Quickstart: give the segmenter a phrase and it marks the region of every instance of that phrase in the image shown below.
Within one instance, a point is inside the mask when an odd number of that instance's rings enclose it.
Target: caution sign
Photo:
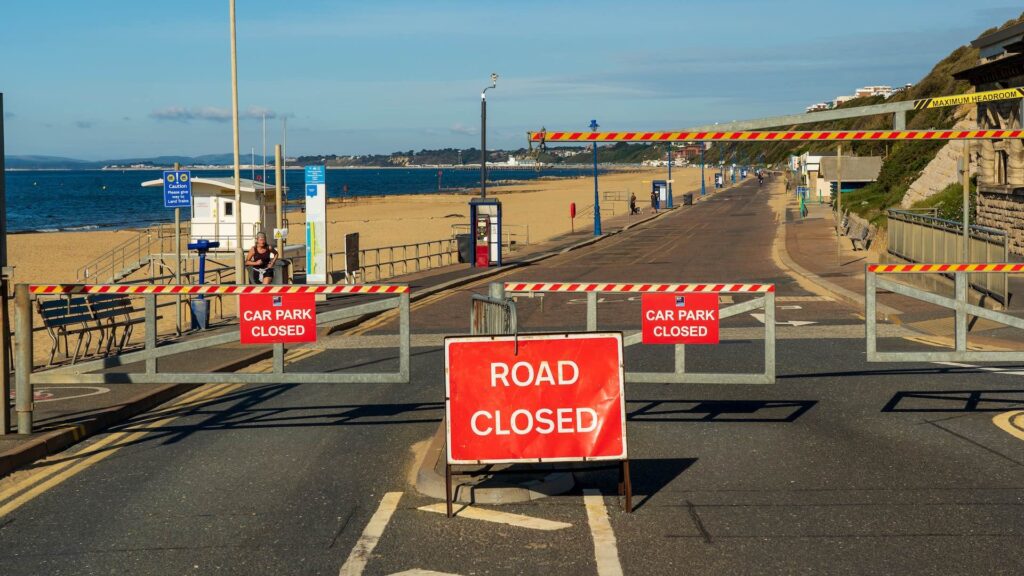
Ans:
[[[988,102],[1024,98],[1024,88],[1012,88],[1005,89],[950,96],[922,99],[915,102],[914,106],[916,110],[936,108]]]
[[[260,344],[316,342],[316,326],[315,293],[304,293],[260,294],[239,294],[240,340],[242,344]]]
[[[474,337],[454,337],[445,339],[447,454],[449,464],[600,460],[626,460],[625,407],[623,389],[622,337],[620,333],[580,333],[575,334]]]
[[[641,300],[642,314],[642,342],[646,344],[717,344],[719,340],[719,302],[717,293],[658,294],[644,293]]]

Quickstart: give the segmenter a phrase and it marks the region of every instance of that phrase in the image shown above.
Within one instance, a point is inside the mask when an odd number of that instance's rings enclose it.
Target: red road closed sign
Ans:
[[[447,443],[448,462],[454,464],[593,460],[621,460],[626,458],[625,413],[623,390],[622,339],[619,333],[583,333],[577,334],[535,335],[509,336],[447,338],[445,342]]]
[[[315,293],[283,293],[281,294],[239,294],[240,340],[242,344],[258,344],[316,342],[316,326]]]
[[[644,293],[642,297],[642,342],[646,344],[717,344],[719,340],[719,310],[718,293],[696,293],[678,294]]]

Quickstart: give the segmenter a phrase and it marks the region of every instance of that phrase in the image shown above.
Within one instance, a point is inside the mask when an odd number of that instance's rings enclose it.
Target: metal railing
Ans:
[[[455,238],[365,249],[359,249],[359,271],[345,270],[343,264],[340,269],[335,266],[335,259],[339,258],[342,265],[346,260],[346,251],[328,253],[328,272],[332,279],[339,274],[344,277],[343,272],[362,281],[379,281],[400,275],[432,269],[457,263],[458,247]]]
[[[115,282],[144,266],[155,252],[171,253],[175,251],[175,228],[173,222],[151,226],[116,246],[106,253],[94,259],[77,270],[76,277],[81,281],[104,281]],[[179,230],[181,239],[187,241],[191,223],[183,222]]]
[[[375,284],[330,286],[142,285],[120,284],[92,285],[39,285],[17,284],[15,291],[15,404],[18,421],[18,433],[31,434],[33,423],[33,386],[41,384],[74,384],[97,385],[113,383],[250,383],[267,384],[290,383],[408,383],[410,372],[410,298],[408,286]],[[239,329],[229,329],[220,333],[171,343],[159,343],[157,336],[157,296],[175,298],[182,294],[218,295],[311,292],[320,294],[385,296],[385,298],[316,314],[318,325],[331,324],[394,309],[399,311],[399,348],[397,372],[284,372],[284,344],[273,344],[273,370],[266,373],[213,372],[160,372],[158,362],[160,358],[238,342],[241,335]],[[144,349],[45,370],[35,370],[33,358],[33,300],[42,294],[111,294],[142,295],[144,302]],[[111,370],[142,362],[145,371],[135,372]]]
[[[531,296],[537,293],[585,293],[587,298],[586,331],[591,332],[598,331],[598,313],[599,295],[603,293],[685,293],[702,292],[709,293],[748,294],[756,297],[750,300],[719,309],[719,320],[741,315],[760,309],[764,310],[764,367],[761,373],[704,373],[687,372],[685,368],[685,345],[674,345],[674,370],[670,372],[625,372],[627,382],[642,383],[764,384],[774,384],[776,375],[775,286],[770,284],[656,284],[506,282],[493,284],[490,293],[492,297],[503,298],[522,294]],[[643,334],[637,333],[624,338],[624,347],[641,343]]]
[[[969,350],[967,340],[970,316],[985,319],[1015,328],[1024,329],[1024,319],[1002,312],[993,311],[970,303],[968,296],[968,276],[985,270],[999,274],[1024,272],[1024,264],[996,263],[981,264],[964,264],[868,265],[865,276],[866,355],[869,362],[933,362],[1024,361],[1024,351],[993,351]],[[954,331],[954,349],[945,351],[908,351],[902,352],[878,351],[877,332],[877,290],[884,290],[952,310],[955,314]],[[948,298],[916,287],[879,277],[884,274],[954,274],[954,298]]]
[[[510,224],[502,223],[501,228],[501,238],[503,247],[509,251],[513,250],[520,246],[525,246],[530,244],[530,232],[529,225],[525,224]],[[470,224],[453,224],[451,228],[452,239],[458,234],[470,234]]]
[[[470,335],[512,335],[518,333],[518,325],[516,305],[513,299],[500,296],[499,283],[491,284],[491,289],[497,295],[487,296],[476,294],[472,294],[470,317]]]
[[[961,262],[963,251],[963,230],[962,223],[904,210],[888,210],[888,253],[909,262]],[[1009,258],[1009,239],[1004,231],[987,227],[971,225],[968,262],[1007,262]],[[1006,274],[969,274],[969,286],[974,289],[993,298],[1005,306],[1009,301],[1008,279]]]

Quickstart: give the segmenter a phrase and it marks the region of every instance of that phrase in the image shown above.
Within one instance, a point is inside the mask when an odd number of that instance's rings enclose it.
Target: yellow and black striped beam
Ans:
[[[973,93],[932,98],[926,98],[915,101],[914,106],[914,110],[919,110],[980,103],[1024,98],[1024,88],[1010,88],[1005,89]]]
[[[871,131],[738,131],[720,132],[702,131],[666,132],[570,132],[540,131],[528,133],[529,141],[550,143],[563,142],[741,142],[757,141],[761,142],[784,141],[879,141],[902,140],[973,140],[1018,139],[1024,138],[1024,130],[895,130]]]

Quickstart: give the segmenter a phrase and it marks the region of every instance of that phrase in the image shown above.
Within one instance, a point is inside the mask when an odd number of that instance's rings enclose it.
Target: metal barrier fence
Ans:
[[[888,253],[910,262],[955,262],[962,259],[963,235],[962,223],[904,210],[888,210]],[[1009,258],[1009,243],[1007,235],[1004,231],[987,227],[971,225],[968,262],[982,263],[995,262],[1007,262]],[[970,287],[997,300],[1004,305],[1008,305],[1008,278],[1006,274],[971,274],[968,279]]]
[[[493,295],[487,296],[476,294],[472,294],[470,317],[470,335],[510,335],[518,333],[518,321],[515,300],[502,296],[500,284],[493,283],[490,288]]]
[[[410,376],[410,298],[408,285],[367,284],[322,286],[270,285],[249,286],[226,285],[85,285],[81,284],[43,285],[18,284],[15,290],[15,369],[16,390],[15,401],[19,433],[32,433],[33,386],[39,384],[178,383],[255,383],[260,384],[299,383],[408,383]],[[183,294],[200,295],[289,294],[296,293],[347,295],[382,295],[386,298],[317,314],[317,324],[329,324],[398,308],[399,312],[399,355],[397,372],[284,372],[284,344],[273,344],[273,370],[268,373],[229,373],[159,372],[158,359],[176,354],[190,352],[240,341],[238,328],[211,335],[157,346],[157,296],[176,297]],[[36,372],[33,365],[33,301],[41,295],[142,295],[145,303],[145,349]],[[113,372],[108,370],[144,361],[144,372]]]
[[[586,331],[597,331],[599,295],[603,293],[704,293],[753,294],[760,297],[719,309],[719,320],[748,313],[760,309],[764,309],[764,369],[762,373],[694,373],[685,371],[685,345],[674,345],[674,372],[625,372],[627,381],[637,383],[694,383],[717,384],[773,384],[775,380],[776,341],[775,334],[775,286],[771,284],[704,284],[580,283],[506,282],[491,289],[492,296],[504,297],[510,295],[540,293],[585,293],[587,297]],[[629,346],[641,343],[642,335],[638,333],[624,338],[624,345]]]
[[[378,282],[399,275],[455,264],[457,260],[457,244],[455,239],[443,239],[428,242],[361,249],[359,251],[359,261],[360,267],[356,275],[352,271],[348,272],[361,280]],[[332,277],[340,271],[335,266],[335,257],[339,257],[343,264],[346,259],[346,251],[328,253],[328,271]]]
[[[968,299],[968,275],[980,273],[1019,273],[1024,271],[1024,264],[991,263],[987,264],[958,264],[868,265],[865,277],[866,354],[868,362],[927,362],[1024,361],[1024,351],[989,351],[969,350],[967,344],[969,315],[993,321],[1010,327],[1024,329],[1024,319],[971,304]],[[877,291],[880,289],[946,308],[955,311],[954,349],[945,351],[886,352],[877,350]],[[954,299],[934,294],[918,288],[879,277],[884,274],[954,274]]]

